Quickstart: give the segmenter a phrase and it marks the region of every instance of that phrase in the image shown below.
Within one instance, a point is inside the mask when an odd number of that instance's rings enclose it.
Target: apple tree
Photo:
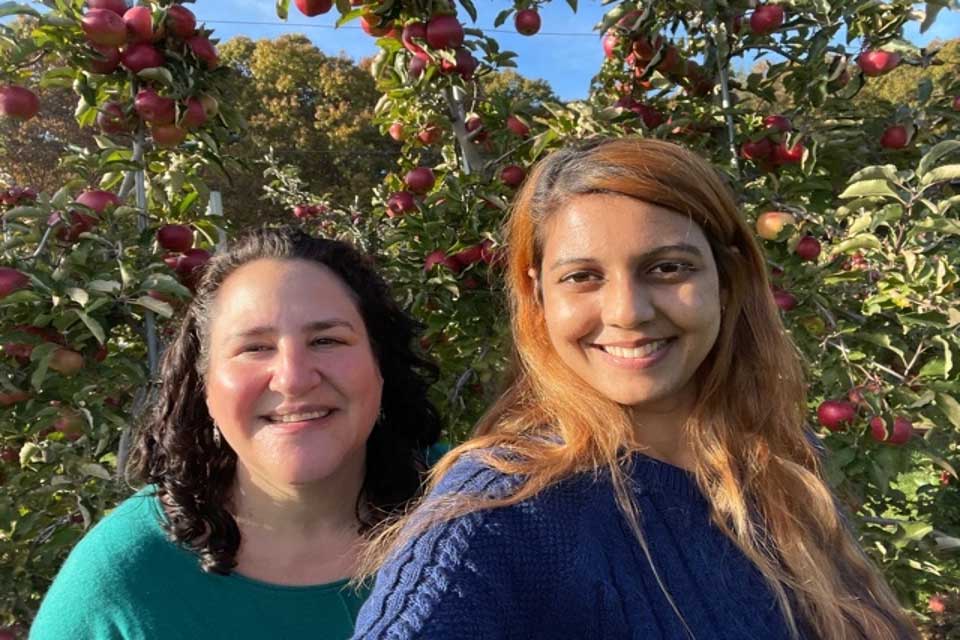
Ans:
[[[221,88],[231,72],[219,66],[215,42],[186,6],[173,1],[144,2],[129,8],[123,0],[49,0],[41,9],[9,2],[0,5],[0,16],[19,15],[26,23],[0,24],[0,128],[13,136],[25,125],[43,128],[45,106],[33,89],[68,88],[75,93],[75,118],[92,131],[94,147],[72,147],[59,158],[66,180],[48,192],[12,182],[0,171],[0,486],[0,625],[26,625],[69,548],[85,530],[131,491],[121,477],[132,423],[149,396],[168,319],[189,295],[194,279],[221,236],[219,222],[203,216],[210,193],[202,177],[209,169],[228,170],[233,162],[220,148],[242,132],[242,123],[220,97]]]
[[[960,82],[955,73],[930,75],[945,64],[937,47],[919,48],[902,38],[910,20],[927,29],[949,2],[930,2],[923,11],[909,2],[859,3],[802,0],[647,3],[614,1],[596,30],[606,58],[585,101],[533,104],[484,93],[483,78],[513,64],[514,55],[471,24],[478,17],[471,1],[398,0],[368,3],[339,1],[340,25],[355,19],[381,49],[370,69],[382,94],[376,113],[383,132],[403,144],[403,156],[375,193],[368,216],[334,215],[323,220],[327,232],[374,238],[385,270],[429,331],[423,346],[441,361],[444,377],[437,398],[451,422],[450,437],[462,438],[491,398],[504,363],[506,332],[498,266],[503,214],[530,165],[548,151],[576,139],[602,135],[655,136],[683,143],[711,159],[728,177],[769,258],[772,294],[809,369],[810,422],[827,446],[826,473],[857,527],[864,547],[903,599],[934,632],[943,633],[957,609],[960,568],[960,496],[957,472],[960,413],[958,272],[960,219]],[[921,78],[903,102],[857,100],[857,95],[899,66],[916,70]],[[536,4],[519,0],[496,15],[497,27],[511,19],[518,32],[532,36],[541,27]],[[331,11],[335,5],[298,0],[297,6],[306,16]],[[297,181],[292,173],[279,171],[276,196]],[[285,17],[288,2],[279,1],[278,13]],[[735,73],[749,62],[752,72]]]

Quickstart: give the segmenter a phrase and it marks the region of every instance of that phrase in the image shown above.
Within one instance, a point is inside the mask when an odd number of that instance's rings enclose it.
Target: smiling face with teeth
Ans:
[[[351,290],[332,272],[320,264],[302,260],[259,259],[241,266],[228,276],[217,292],[211,312],[208,361],[205,378],[207,407],[224,438],[238,455],[239,478],[253,478],[274,486],[305,485],[347,476],[362,483],[366,445],[380,408],[383,380],[362,318]]]
[[[718,338],[721,315],[721,292],[717,269],[708,240],[700,227],[688,217],[658,206],[626,196],[600,193],[575,196],[549,217],[543,229],[541,271],[530,271],[541,293],[545,325],[551,344],[562,361],[600,394],[620,404],[653,414],[688,414],[696,397],[696,373]]]

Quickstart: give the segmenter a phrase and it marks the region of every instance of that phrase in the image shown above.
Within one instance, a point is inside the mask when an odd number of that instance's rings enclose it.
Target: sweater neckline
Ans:
[[[626,470],[635,483],[635,490],[639,495],[651,491],[669,494],[689,499],[696,498],[702,498],[702,494],[692,473],[684,469],[639,452],[634,452],[627,466]]]

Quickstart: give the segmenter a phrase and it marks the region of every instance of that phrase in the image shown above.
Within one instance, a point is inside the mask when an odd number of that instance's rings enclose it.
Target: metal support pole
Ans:
[[[214,217],[223,218],[223,208],[221,192],[215,190],[210,192],[206,215]],[[216,248],[219,253],[226,249],[226,234],[222,227],[218,222],[217,228],[218,236]]]
[[[728,140],[732,168],[739,174],[740,170],[736,142],[736,134],[731,110],[732,104],[730,99],[729,80],[729,61],[722,58],[719,54],[719,48],[716,42],[717,33],[726,32],[716,29],[711,40],[714,54],[717,60],[721,87],[721,105],[723,110],[727,128]],[[716,22],[719,26],[719,17]]]
[[[482,164],[482,160],[466,129],[465,118],[464,94],[461,87],[452,87],[445,90],[445,96],[450,113],[453,128],[460,150],[461,166],[464,174],[468,175],[479,169]]]

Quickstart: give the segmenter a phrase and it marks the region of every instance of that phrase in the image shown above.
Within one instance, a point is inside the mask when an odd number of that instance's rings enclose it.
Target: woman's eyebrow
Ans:
[[[635,259],[639,262],[641,262],[665,253],[680,252],[703,258],[703,251],[698,247],[688,243],[674,243],[676,244],[663,245],[641,254]],[[583,264],[596,262],[596,258],[586,257],[561,257],[550,266],[551,270],[572,264]]]
[[[303,328],[303,332],[321,331],[338,327],[344,327],[352,331],[356,331],[354,327],[349,321],[341,319],[326,319],[307,324]],[[238,339],[252,338],[270,334],[275,332],[275,327],[268,325],[262,325],[234,333],[231,337]]]

